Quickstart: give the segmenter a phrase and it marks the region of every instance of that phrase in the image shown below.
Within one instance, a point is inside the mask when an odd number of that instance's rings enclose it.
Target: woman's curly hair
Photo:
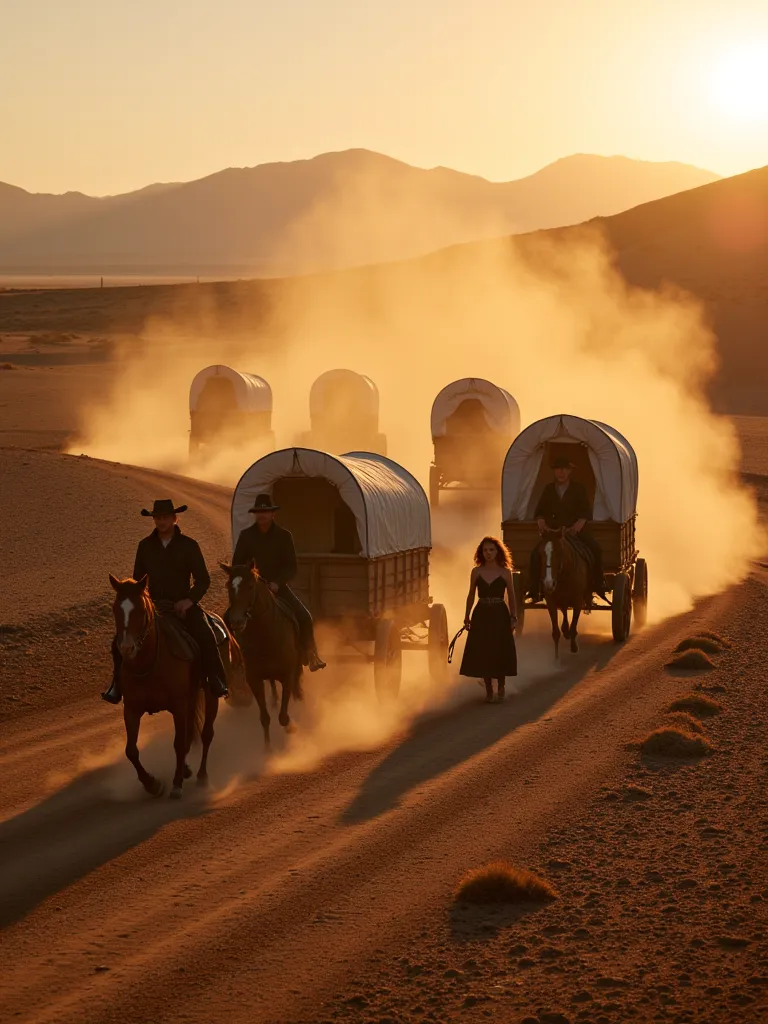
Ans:
[[[483,554],[483,548],[486,543],[491,543],[495,545],[497,550],[496,562],[500,567],[512,569],[513,563],[511,553],[503,541],[496,537],[492,536],[487,536],[482,539],[475,552],[474,559],[475,566],[481,566],[486,563]]]

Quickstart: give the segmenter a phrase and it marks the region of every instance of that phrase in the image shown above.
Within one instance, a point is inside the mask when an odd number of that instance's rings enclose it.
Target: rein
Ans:
[[[458,640],[467,628],[463,626],[456,634],[449,645],[448,650],[448,657],[447,659],[449,664],[452,662],[454,651],[455,646]]]

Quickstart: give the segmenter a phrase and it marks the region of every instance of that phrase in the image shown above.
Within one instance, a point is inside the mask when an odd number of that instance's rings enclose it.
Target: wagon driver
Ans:
[[[259,494],[249,511],[255,518],[254,524],[241,531],[236,544],[233,559],[234,565],[247,565],[252,558],[260,575],[268,582],[270,589],[289,609],[297,620],[302,651],[302,662],[313,672],[326,667],[317,650],[314,634],[314,626],[311,614],[288,584],[295,577],[297,570],[297,560],[292,534],[275,522],[275,514],[279,509],[268,494]]]
[[[571,479],[575,466],[567,457],[558,457],[551,463],[555,479],[543,489],[534,513],[540,531],[565,529],[567,535],[577,536],[592,557],[592,571],[591,590],[605,600],[601,548],[587,527],[594,513],[586,489],[582,483]],[[540,560],[535,547],[531,555],[529,595],[536,601],[541,597]]]
[[[140,581],[146,575],[150,597],[162,614],[171,613],[198,645],[207,686],[215,697],[228,697],[225,671],[212,628],[199,602],[209,589],[211,580],[199,544],[178,527],[178,515],[188,510],[186,505],[175,507],[171,499],[154,500],[153,510],[142,509],[141,516],[153,518],[155,530],[139,542],[134,565],[133,578]],[[121,655],[115,638],[112,643],[113,675],[111,686],[100,696],[107,702],[118,705],[122,698],[120,683]]]

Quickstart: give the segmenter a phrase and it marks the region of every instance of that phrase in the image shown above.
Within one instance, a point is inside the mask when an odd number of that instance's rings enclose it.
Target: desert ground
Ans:
[[[0,1020],[70,1024],[233,1021],[272,1024],[499,1020],[532,1024],[623,1024],[627,1021],[757,1022],[768,1015],[768,915],[765,676],[768,623],[768,562],[756,560],[744,580],[616,646],[600,623],[586,623],[580,654],[555,668],[543,624],[532,623],[518,642],[522,672],[506,705],[487,707],[472,680],[420,699],[424,666],[408,655],[402,708],[388,717],[379,712],[368,673],[327,671],[306,681],[307,702],[296,711],[298,730],[265,759],[255,708],[222,708],[211,755],[211,790],[186,789],[181,803],[146,798],[124,756],[121,713],[97,699],[109,675],[110,592],[106,573],[129,574],[136,542],[147,530],[137,510],[162,492],[190,505],[183,527],[200,541],[210,567],[229,555],[229,489],[181,476],[62,453],[78,428],[78,409],[105,386],[109,363],[92,357],[57,365],[42,348],[30,362],[0,372],[0,511],[2,522],[0,786]],[[467,908],[453,899],[464,873],[501,858],[546,877],[558,894],[545,906]],[[688,760],[646,755],[635,744],[654,729],[672,722],[670,703],[690,693],[711,698],[717,713],[700,719],[708,753]],[[768,509],[768,419],[738,416],[743,474]],[[709,629],[728,642],[705,671],[666,668],[678,642]],[[173,759],[168,724],[159,716],[143,725],[143,749],[150,769],[167,776]],[[223,576],[214,571],[209,607],[224,608]],[[451,596],[453,633],[464,593]]]

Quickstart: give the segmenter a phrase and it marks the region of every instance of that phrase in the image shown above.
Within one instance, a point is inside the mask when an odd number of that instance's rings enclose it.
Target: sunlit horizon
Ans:
[[[601,0],[545,0],[531,9],[520,0],[444,0],[436,20],[433,7],[400,0],[358,6],[349,0],[252,0],[167,2],[76,0],[66,5],[50,0],[32,0],[4,9],[0,49],[0,89],[4,144],[0,152],[0,180],[33,192],[115,195],[154,183],[192,181],[224,169],[311,158],[322,153],[364,148],[422,168],[441,166],[499,182],[523,178],[564,157],[578,153],[687,164],[727,176],[768,164],[768,7],[763,0],[711,0],[704,9],[694,0],[606,6]]]

